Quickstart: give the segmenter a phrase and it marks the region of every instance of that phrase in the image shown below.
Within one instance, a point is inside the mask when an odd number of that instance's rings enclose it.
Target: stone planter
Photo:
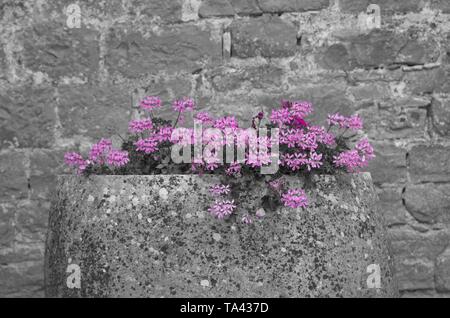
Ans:
[[[57,192],[50,215],[46,252],[46,295],[51,297],[319,297],[397,297],[383,220],[376,207],[377,201],[370,174],[337,177],[325,176],[315,177],[311,190],[307,191],[312,206],[307,210],[294,210],[282,208],[249,226],[241,223],[236,217],[226,221],[215,220],[206,211],[213,198],[208,194],[209,186],[218,182],[217,178],[209,176],[95,176],[88,177],[62,176],[58,178]],[[260,208],[261,193],[266,189],[261,183],[253,182],[238,200],[241,207],[253,212]],[[290,185],[304,187],[303,180],[289,179]]]

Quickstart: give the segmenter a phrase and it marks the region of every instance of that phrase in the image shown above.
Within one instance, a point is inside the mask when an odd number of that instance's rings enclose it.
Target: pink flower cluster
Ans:
[[[151,111],[157,108],[161,107],[162,103],[160,98],[155,96],[147,96],[141,101],[140,106],[142,109]]]
[[[230,186],[228,185],[215,185],[210,188],[210,191],[212,194],[217,196],[226,195],[230,194]]]
[[[341,115],[338,113],[331,115],[328,116],[328,122],[330,126],[338,126],[343,129],[349,129],[355,131],[361,130],[363,127],[363,121],[359,115],[354,115],[350,117],[346,117]]]
[[[184,99],[177,100],[173,102],[173,106],[172,104],[174,110],[181,113],[188,111],[192,111],[193,110],[195,106],[195,102],[192,99],[188,98],[182,98]]]
[[[102,139],[97,143],[92,146],[89,154],[89,158],[93,163],[101,165],[105,163],[106,159],[106,155],[112,150],[112,144],[111,140],[106,139]]]
[[[159,140],[155,137],[157,136],[153,136],[148,138],[138,140],[135,144],[136,148],[136,150],[142,152],[146,154],[151,154],[157,152],[159,149]]]
[[[236,207],[234,200],[216,200],[214,204],[208,209],[209,213],[215,217],[221,220],[224,219],[229,216],[235,211]]]
[[[82,156],[80,154],[73,152],[69,152],[65,154],[64,159],[65,163],[69,166],[73,168],[77,168],[79,172],[83,172],[86,168],[88,164],[88,161],[84,160]]]
[[[84,159],[81,154],[71,152],[65,153],[65,163],[71,167],[77,168],[79,172],[85,171],[88,166],[97,164],[98,165],[107,165],[111,168],[119,168],[124,166],[129,163],[129,155],[127,151],[121,151],[113,148],[111,140],[105,139],[101,139],[100,141],[92,146],[89,155],[89,159],[87,160]]]
[[[141,133],[147,131],[151,131],[153,128],[153,123],[151,119],[145,119],[141,120],[134,120],[130,122],[129,127],[129,131],[133,133]]]
[[[301,189],[291,189],[282,195],[282,199],[281,199],[285,206],[288,207],[295,209],[300,208],[307,208],[308,206],[308,200],[306,196],[305,191]]]
[[[271,122],[278,125],[280,127],[284,125],[291,125],[297,128],[303,127],[307,127],[308,123],[304,119],[313,112],[313,108],[311,103],[304,101],[294,101],[296,102],[283,101],[281,109],[276,110],[272,111],[270,118]]]
[[[340,154],[334,157],[334,164],[338,167],[342,167],[347,169],[347,171],[351,173],[359,171],[359,170],[368,166],[369,161],[375,158],[374,150],[367,139],[363,139],[359,142],[358,142],[354,150],[347,151]]]
[[[127,165],[129,162],[128,152],[125,151],[113,150],[111,151],[110,151],[107,158],[107,162],[109,166],[114,167],[121,167]]]

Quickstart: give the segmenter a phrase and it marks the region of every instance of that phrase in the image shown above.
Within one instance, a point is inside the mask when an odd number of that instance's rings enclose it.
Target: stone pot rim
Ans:
[[[119,175],[111,174],[107,175],[97,174],[92,174],[88,176],[69,174],[59,174],[55,176],[59,179],[70,178],[76,177],[79,178],[101,178],[99,177],[106,178],[122,178],[139,177],[143,177],[147,178],[152,177],[175,177],[180,178],[201,177],[206,177],[213,178],[211,177],[220,178],[224,175],[217,175],[207,174],[203,175],[193,174],[166,174],[144,175],[133,174],[123,175]],[[359,172],[355,173],[348,173],[344,176],[360,176],[372,179],[372,176],[370,172]],[[326,177],[338,177],[343,175],[335,174],[320,174],[315,176]],[[284,175],[281,177],[296,177],[292,176]]]

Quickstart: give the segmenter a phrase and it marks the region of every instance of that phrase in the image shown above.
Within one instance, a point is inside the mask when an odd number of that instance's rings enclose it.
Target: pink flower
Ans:
[[[89,158],[93,163],[100,164],[104,164],[105,162],[105,157],[107,154],[112,148],[112,144],[111,140],[105,139],[101,139],[98,143],[93,145],[90,152],[89,157]]]
[[[325,128],[317,126],[312,126],[308,128],[309,132],[315,134],[317,138],[317,142],[320,143],[324,144],[328,146],[331,146],[335,144],[335,137],[332,133],[328,133],[325,129]]]
[[[269,181],[269,185],[270,189],[271,189],[277,193],[281,193],[283,190],[285,186],[285,181],[283,178],[279,178],[279,179],[274,180],[270,182]]]
[[[290,110],[292,116],[303,119],[309,115],[313,112],[313,108],[311,103],[310,102],[302,101],[297,101],[292,103],[292,106]]]
[[[249,225],[253,223],[253,221],[251,217],[247,214],[248,215],[244,215],[241,220],[242,222],[243,223],[247,225]]]
[[[210,188],[209,192],[216,196],[228,195],[231,192],[230,187],[229,185],[215,185],[211,187]]]
[[[145,153],[146,154],[151,154],[156,152],[160,149],[158,149],[159,141],[157,136],[153,136],[148,138],[138,140],[135,144],[137,151],[140,151]]]
[[[334,157],[334,163],[337,167],[341,167],[345,168],[350,172],[354,172],[358,171],[359,168],[361,168],[363,163],[358,151],[359,150],[351,150],[342,153],[339,155]]]
[[[337,114],[329,115],[328,118],[328,122],[330,126],[336,126],[336,125],[343,129],[349,129],[355,131],[361,130],[363,127],[363,121],[359,115],[354,115],[350,117],[346,117],[341,115],[338,112]]]
[[[271,116],[270,115],[270,120],[273,124],[277,124],[280,127],[284,125],[284,124],[288,124],[291,120],[290,116],[290,112],[289,109],[285,108],[284,108],[277,110],[273,110]]]
[[[173,132],[171,136],[170,141],[175,144],[180,144],[178,145],[186,146],[194,144],[194,130],[191,128],[178,128],[173,131]]]
[[[345,128],[355,131],[361,130],[363,127],[363,122],[362,118],[358,115],[354,115],[346,119],[345,126]]]
[[[241,165],[238,163],[232,163],[228,169],[226,170],[226,174],[229,176],[236,176],[240,174],[241,170]]]
[[[182,98],[184,99],[174,101],[172,106],[175,111],[180,112],[192,111],[193,110],[195,106],[195,102],[192,99],[188,98]]]
[[[122,167],[129,163],[129,156],[127,151],[112,150],[109,154],[107,160],[108,165],[114,167]]]
[[[334,164],[338,167],[342,167],[347,169],[347,171],[351,173],[359,171],[360,169],[368,166],[369,161],[375,158],[374,149],[370,144],[367,138],[365,138],[358,142],[354,150],[347,151],[340,154],[334,157]]]
[[[295,153],[293,154],[285,154],[282,159],[282,165],[286,166],[292,170],[293,171],[301,170],[300,169],[301,167],[309,163],[309,161],[307,158],[306,154],[302,153]]]
[[[323,164],[322,160],[321,162],[323,156],[322,154],[318,154],[314,152],[313,151],[310,155],[310,157],[306,165],[307,165],[308,171],[311,171],[312,169],[316,169],[321,167]]]
[[[129,123],[129,131],[133,133],[141,133],[145,131],[149,131],[153,129],[153,124],[151,119],[144,119],[142,120],[134,120]]]
[[[159,141],[160,142],[170,141],[172,136],[173,130],[174,130],[173,127],[167,126],[165,127],[161,127],[155,137],[155,139]]]
[[[272,162],[272,158],[271,154],[267,151],[250,151],[247,156],[246,160],[245,161],[246,164],[253,168],[260,168],[263,166],[268,165]]]
[[[64,159],[65,163],[70,166],[73,167],[77,167],[85,163],[85,161],[81,155],[77,153],[73,152],[69,152],[65,154]]]
[[[236,206],[234,202],[234,200],[230,201],[224,200],[220,201],[218,200],[207,210],[211,213],[210,214],[217,218],[221,220],[229,216],[233,213],[236,208]]]
[[[155,96],[146,96],[140,103],[140,107],[143,109],[152,111],[153,110],[156,108],[157,108],[161,107],[162,103],[160,98]]]
[[[228,116],[230,117],[226,117],[218,119],[215,121],[213,127],[216,128],[223,130],[227,129],[225,128],[237,129],[238,127],[238,123],[235,117],[233,116]]]
[[[204,124],[211,124],[213,121],[212,117],[206,112],[200,112],[196,114],[195,119],[199,120],[200,121]]]
[[[305,191],[300,189],[294,189],[290,190],[286,193],[282,195],[282,201],[286,207],[289,207],[294,209],[302,207],[302,208],[306,208],[308,205],[308,200],[306,196]]]

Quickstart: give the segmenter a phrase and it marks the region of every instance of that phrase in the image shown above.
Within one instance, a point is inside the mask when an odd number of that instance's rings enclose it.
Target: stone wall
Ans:
[[[281,98],[306,99],[314,102],[320,120],[329,112],[358,113],[365,118],[368,134],[376,148],[378,157],[370,168],[380,194],[382,210],[388,220],[402,296],[450,297],[450,114],[450,2],[446,0],[111,0],[104,1],[90,0],[0,0],[0,296],[43,297],[43,251],[50,196],[54,185],[54,175],[63,172],[62,158],[65,150],[78,148],[83,151],[98,138],[125,133],[128,120],[135,114],[137,100],[144,95],[159,95],[166,100],[188,95],[196,98],[200,108],[219,114],[230,113],[242,118],[276,107]],[[381,10],[381,28],[373,28],[372,18],[362,15],[370,4],[378,4]],[[75,12],[65,10],[73,2],[80,6],[81,20],[78,26]]]

